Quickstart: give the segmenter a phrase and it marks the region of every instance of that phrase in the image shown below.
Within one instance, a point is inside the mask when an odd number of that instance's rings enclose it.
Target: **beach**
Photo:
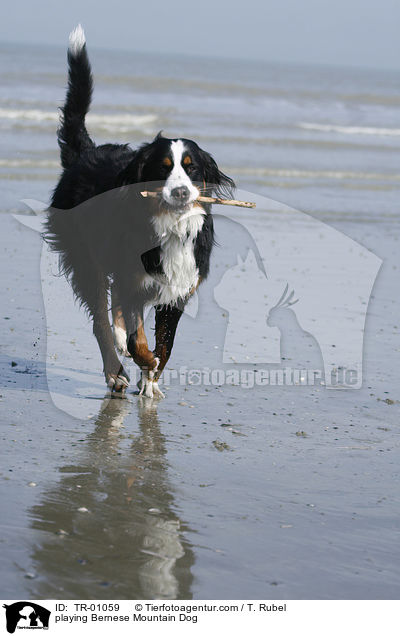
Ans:
[[[87,127],[97,141],[143,142],[163,129],[165,135],[191,137],[213,154],[224,171],[235,179],[244,197],[257,201],[256,211],[215,209],[218,245],[214,251],[211,276],[199,291],[197,302],[181,320],[171,361],[165,400],[156,402],[137,397],[133,380],[125,401],[108,399],[90,322],[79,311],[42,248],[38,209],[46,206],[60,170],[56,140],[57,109],[62,103],[66,81],[65,52],[62,48],[19,47],[3,46],[0,98],[1,155],[0,243],[2,292],[1,405],[2,597],[42,599],[242,599],[389,599],[398,597],[400,586],[397,557],[399,434],[399,228],[400,142],[398,78],[392,73],[206,60],[200,69],[196,59],[90,50],[96,82],[93,111]],[[333,303],[320,319],[337,326],[330,347],[352,350],[354,325],[362,324],[362,374],[359,388],[327,388],[325,383],[257,383],[253,371],[291,366],[281,353],[278,327],[268,326],[266,350],[240,350],[237,344],[250,318],[244,309],[234,324],[230,300],[251,269],[253,285],[266,282],[256,261],[261,253],[269,282],[292,282],[299,300],[297,318],[316,356],[328,352],[301,303],[310,288],[312,266],[304,265],[306,253],[315,258],[310,296],[328,295],[327,275],[339,279],[359,305]],[[268,314],[250,324],[249,340],[264,327],[279,296],[278,286],[272,290]],[[324,268],[324,239],[331,250],[337,246],[339,256]],[[227,371],[246,371],[245,381],[227,381]],[[329,358],[329,371],[342,359]],[[282,278],[273,268],[281,262]]]

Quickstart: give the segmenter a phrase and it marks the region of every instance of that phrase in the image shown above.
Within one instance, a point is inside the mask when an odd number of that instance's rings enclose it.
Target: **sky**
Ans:
[[[216,0],[16,0],[3,6],[0,28],[0,41],[65,45],[70,31],[80,21],[84,27],[90,46],[151,52],[184,53],[196,55],[285,62],[311,63],[392,70],[400,70],[400,0],[244,0],[238,1]]]

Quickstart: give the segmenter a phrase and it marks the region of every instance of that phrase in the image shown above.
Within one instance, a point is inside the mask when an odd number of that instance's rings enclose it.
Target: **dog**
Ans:
[[[221,171],[210,154],[200,148],[195,141],[182,138],[168,139],[159,134],[150,142],[133,149],[127,144],[112,144],[96,145],[86,130],[85,118],[90,106],[93,89],[93,79],[83,30],[80,24],[70,35],[68,54],[68,85],[65,104],[62,108],[58,136],[63,172],[53,193],[46,221],[45,239],[60,256],[60,267],[71,283],[75,295],[93,319],[93,330],[102,355],[105,379],[112,394],[123,396],[129,383],[129,378],[116,352],[131,357],[141,370],[140,394],[149,397],[164,397],[158,385],[158,380],[171,354],[178,323],[186,304],[200,283],[205,280],[209,271],[211,252],[215,241],[211,205],[197,202],[199,194],[232,197],[235,187],[233,180]],[[150,352],[144,330],[143,313],[146,305],[155,306],[155,350]],[[142,190],[158,191],[158,198],[142,198]],[[111,301],[113,331],[108,316],[109,297]]]

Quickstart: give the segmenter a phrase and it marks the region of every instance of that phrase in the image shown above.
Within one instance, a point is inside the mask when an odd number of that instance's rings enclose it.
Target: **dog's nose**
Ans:
[[[185,186],[179,186],[181,187],[176,187],[172,189],[171,193],[172,197],[173,197],[179,201],[183,202],[189,198],[189,189]]]

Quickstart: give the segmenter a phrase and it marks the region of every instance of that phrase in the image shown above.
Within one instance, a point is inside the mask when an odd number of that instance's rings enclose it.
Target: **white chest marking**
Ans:
[[[183,214],[172,212],[165,212],[153,218],[152,222],[154,230],[160,242],[161,250],[161,263],[164,274],[156,275],[146,275],[143,283],[145,287],[154,289],[155,295],[153,302],[157,304],[171,304],[188,295],[197,284],[199,274],[195,259],[194,250],[195,240],[203,225],[205,212],[198,207],[192,207]]]

